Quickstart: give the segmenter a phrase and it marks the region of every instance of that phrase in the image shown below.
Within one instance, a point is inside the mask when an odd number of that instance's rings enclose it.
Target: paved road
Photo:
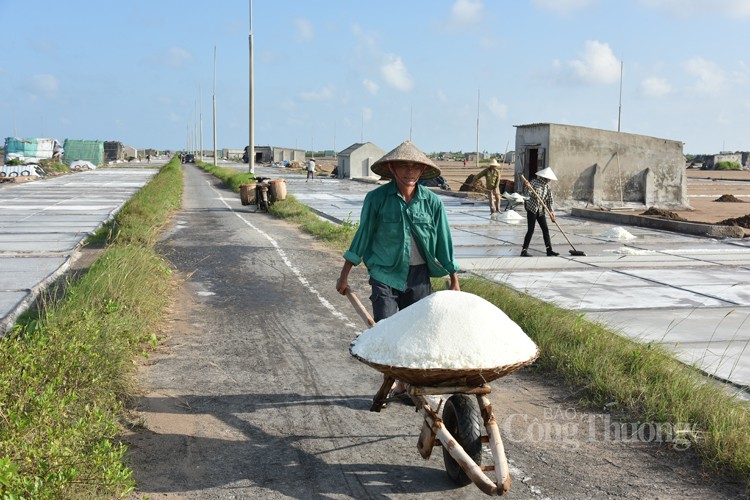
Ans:
[[[20,184],[5,184],[0,189],[0,295],[0,333],[12,326],[17,316],[27,308],[40,292],[69,267],[77,249],[86,237],[91,234],[115,214],[129,198],[151,179],[158,170],[153,168],[108,168],[82,172]]]
[[[292,224],[240,205],[239,196],[224,188],[214,177],[186,166],[184,203],[158,247],[185,280],[163,325],[164,342],[156,353],[141,361],[138,379],[145,391],[138,405],[142,424],[127,438],[138,498],[245,499],[445,498],[464,499],[484,497],[476,487],[457,488],[445,474],[441,450],[436,448],[430,460],[422,460],[416,448],[421,420],[412,407],[394,402],[379,414],[367,411],[383,376],[349,356],[348,344],[364,326],[347,300],[334,290],[342,258]],[[571,498],[732,498],[742,493],[742,485],[702,475],[694,455],[613,434],[607,424],[611,416],[586,413],[568,402],[573,395],[526,369],[492,383],[491,401],[500,424],[514,482],[508,499]],[[368,291],[366,272],[360,266],[352,271],[350,285],[364,295]]]
[[[750,388],[750,239],[712,239],[636,227],[627,227],[570,217],[564,212],[556,211],[559,221],[575,248],[586,253],[587,257],[570,257],[564,236],[551,224],[552,242],[560,257],[549,258],[542,253],[543,246],[538,228],[531,246],[534,258],[518,257],[526,228],[526,219],[515,222],[490,221],[485,203],[449,196],[442,196],[450,221],[457,259],[462,269],[505,284],[565,308],[580,311],[590,318],[607,323],[633,339],[660,343],[672,349],[682,361],[700,367],[705,372]],[[319,177],[315,182],[306,182],[303,176],[277,168],[258,167],[257,174],[276,178],[287,178],[287,191],[328,219],[357,222],[365,194],[376,186],[368,183]],[[621,239],[611,234],[625,230],[633,239]],[[236,165],[239,170],[248,166]]]

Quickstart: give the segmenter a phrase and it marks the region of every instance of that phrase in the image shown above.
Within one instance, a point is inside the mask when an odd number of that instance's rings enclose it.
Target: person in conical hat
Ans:
[[[419,179],[430,179],[440,176],[440,170],[428,157],[409,141],[405,141],[374,163],[371,168],[373,172],[390,181],[368,193],[364,200],[358,228],[349,248],[344,254],[344,263],[336,285],[336,290],[344,296],[347,292],[349,271],[363,261],[370,276],[372,310],[375,322],[393,315],[432,293],[430,278],[450,275],[450,290],[460,291],[452,239],[446,212],[440,197],[419,183]],[[405,385],[397,381],[392,388],[394,395],[405,392]]]
[[[499,189],[500,179],[500,173],[498,169],[501,166],[494,157],[490,162],[474,179],[475,181],[483,177],[486,177],[486,188],[489,200],[490,216],[491,221],[500,212],[501,200],[501,194]]]
[[[534,231],[537,222],[542,230],[543,238],[546,248],[546,252],[548,256],[555,256],[560,255],[552,249],[550,235],[545,216],[545,204],[549,212],[550,218],[554,223],[555,217],[553,210],[553,197],[551,189],[549,185],[552,180],[556,181],[557,177],[552,170],[550,166],[537,172],[535,178],[529,183],[527,180],[526,185],[529,197],[525,204],[528,228],[524,239],[521,256],[525,257],[529,257],[528,250]]]

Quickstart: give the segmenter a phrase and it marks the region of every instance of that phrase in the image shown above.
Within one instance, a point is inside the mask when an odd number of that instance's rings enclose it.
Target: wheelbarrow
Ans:
[[[396,379],[407,384],[406,394],[411,400],[424,420],[417,447],[422,458],[429,459],[435,446],[442,446],[446,474],[458,485],[465,486],[473,482],[480,490],[489,495],[502,495],[511,488],[511,479],[504,447],[488,396],[491,392],[490,382],[533,363],[539,352],[531,359],[521,363],[488,369],[443,369],[435,368],[421,369],[392,366],[375,363],[352,353],[352,356],[382,373],[384,377],[383,383],[373,399],[370,411],[379,412],[390,402],[401,398],[387,396]],[[346,294],[356,311],[370,328],[376,323],[354,293],[347,288]],[[488,444],[494,464],[481,465],[483,444]],[[433,408],[427,396],[450,395],[443,406],[442,399],[437,408]],[[494,471],[496,480],[490,480],[485,471]],[[476,398],[477,405],[473,404],[472,395]],[[481,433],[482,422],[486,435]],[[440,412],[442,406],[442,418]]]

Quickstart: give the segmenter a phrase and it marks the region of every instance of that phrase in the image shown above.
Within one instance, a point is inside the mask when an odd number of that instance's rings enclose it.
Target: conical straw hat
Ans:
[[[556,181],[559,179],[557,177],[549,166],[546,168],[541,170],[536,173],[536,176],[545,178]]]
[[[432,179],[441,175],[441,171],[428,157],[408,140],[402,143],[397,147],[383,156],[372,165],[371,170],[382,178],[391,179],[392,175],[387,165],[401,162],[406,163],[417,163],[425,165],[427,168],[419,179]]]

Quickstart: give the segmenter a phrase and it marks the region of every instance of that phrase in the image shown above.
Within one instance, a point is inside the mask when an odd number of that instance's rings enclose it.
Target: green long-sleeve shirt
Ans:
[[[500,179],[500,172],[495,168],[486,167],[475,177],[475,181],[483,177],[486,177],[486,188],[489,190],[493,190],[498,188]]]
[[[406,286],[411,248],[410,233],[411,231],[433,278],[455,273],[459,268],[454,259],[452,238],[446,212],[441,200],[438,196],[428,189],[418,184],[413,199],[407,205],[394,180],[366,194],[358,229],[344,258],[356,266],[363,261],[368,269],[369,274],[375,279],[393,288],[403,291]]]

